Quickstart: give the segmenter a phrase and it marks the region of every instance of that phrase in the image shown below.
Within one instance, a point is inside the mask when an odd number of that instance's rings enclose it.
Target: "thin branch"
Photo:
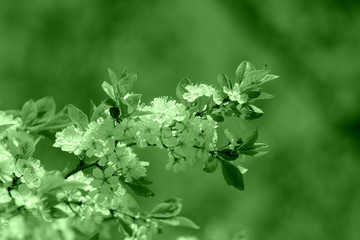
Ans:
[[[66,179],[72,175],[82,170],[92,167],[97,165],[98,161],[95,161],[95,162],[88,164],[76,166],[78,167],[68,172],[65,176]]]

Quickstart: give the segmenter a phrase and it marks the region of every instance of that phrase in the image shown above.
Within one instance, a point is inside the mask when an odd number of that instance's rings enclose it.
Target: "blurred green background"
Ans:
[[[202,239],[232,239],[237,232],[245,230],[250,240],[314,239],[321,240],[360,239],[360,159],[359,155],[360,129],[360,83],[360,5],[359,1],[343,0],[314,1],[282,0],[237,0],[119,1],[112,0],[12,1],[0,0],[0,109],[19,109],[25,101],[31,98],[36,99],[49,95],[54,97],[59,108],[71,103],[89,112],[89,98],[98,103],[105,97],[100,88],[102,81],[107,80],[107,67],[119,73],[125,67],[131,72],[138,72],[139,79],[133,91],[143,94],[143,101],[148,102],[154,97],[166,95],[175,97],[175,87],[182,77],[189,77],[192,81],[214,84],[218,73],[222,72],[232,76],[238,64],[247,59],[260,69],[267,63],[272,72],[282,77],[265,86],[265,90],[275,95],[275,99],[258,104],[266,112],[263,118],[249,124],[246,130],[240,128],[235,121],[226,122],[220,129],[230,126],[244,136],[260,125],[260,140],[271,144],[270,154],[250,160],[245,165],[250,169],[246,176],[246,191],[240,192],[226,185],[219,170],[214,176],[196,169],[176,174],[165,170],[166,153],[159,150],[146,150],[138,151],[141,158],[151,162],[149,173],[154,182],[153,189],[157,194],[156,198],[139,200],[146,211],[156,203],[173,196],[182,197],[184,205],[184,215],[190,217],[202,226],[201,230],[167,228],[156,239],[175,239],[179,235],[192,235]],[[36,154],[49,170],[74,165],[73,156],[51,148],[51,143],[41,142]]]

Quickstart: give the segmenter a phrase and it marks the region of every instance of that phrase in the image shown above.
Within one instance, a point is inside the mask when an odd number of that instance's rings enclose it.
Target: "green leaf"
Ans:
[[[229,149],[224,149],[220,151],[218,151],[218,155],[222,158],[229,161],[233,161],[237,159],[239,156],[239,155],[236,151]]]
[[[218,160],[214,157],[210,157],[205,163],[203,169],[204,171],[208,173],[212,173],[215,172],[218,166]]]
[[[107,95],[112,99],[115,101],[116,101],[115,93],[114,90],[113,86],[108,83],[109,82],[104,81],[101,86],[102,86],[102,88]]]
[[[60,204],[61,201],[56,197],[56,194],[53,194],[43,193],[42,197],[42,201],[43,205],[46,209],[56,206],[56,205]]]
[[[121,204],[119,207],[121,211],[132,215],[137,215],[139,212],[139,206],[134,197],[129,194],[130,193],[125,193],[123,196],[119,197],[119,202],[121,202]]]
[[[122,97],[126,95],[132,87],[134,83],[137,79],[137,75],[135,73],[131,73],[129,74],[115,82],[114,87],[115,95],[117,100],[119,101]]]
[[[240,154],[242,154],[255,157],[259,157],[264,155],[268,153],[268,151],[264,151],[250,150],[240,150],[240,152],[239,150]]]
[[[254,91],[249,91],[247,94],[249,99],[256,99],[261,95],[261,91],[259,90],[252,90]]]
[[[5,131],[9,128],[15,124],[2,124],[4,125],[0,125],[0,133],[4,132]]]
[[[125,216],[121,218],[118,218],[119,221],[121,225],[121,227],[125,233],[129,236],[132,236],[133,234],[133,230],[131,226],[133,222],[132,219],[126,216]]]
[[[128,104],[127,104],[125,99],[121,98],[118,103],[119,108],[120,112],[120,118],[123,118],[127,116],[131,107],[130,108]]]
[[[270,94],[263,92],[261,92],[260,97],[259,95],[257,99],[272,99],[274,96]]]
[[[246,120],[252,120],[260,118],[264,113],[261,109],[253,105],[249,105],[247,108],[247,113],[245,117]]]
[[[118,79],[115,73],[114,72],[114,71],[109,68],[108,69],[108,73],[113,86],[114,86],[117,81],[118,83]]]
[[[43,194],[48,194],[53,192],[55,193],[61,190],[63,190],[62,189],[64,182],[64,177],[59,174],[61,173],[53,172],[49,172],[47,173],[49,174],[42,178],[42,183],[39,192]]]
[[[143,95],[139,94],[128,94],[124,100],[125,100],[125,104],[129,105],[128,106],[128,112],[131,113],[137,109],[141,99],[141,96]]]
[[[222,90],[223,88],[224,87],[228,87],[226,88],[232,89],[232,84],[230,80],[229,80],[225,74],[219,74],[217,78],[217,81],[221,88]]]
[[[18,157],[16,158],[28,159],[32,156],[35,150],[35,144],[33,140],[27,133],[23,132],[17,132],[12,136],[13,137],[8,139],[7,144],[9,146],[7,146],[9,150],[12,155]]]
[[[137,179],[138,182],[144,185],[151,185],[153,183],[152,180],[151,181],[149,177],[139,177],[141,178]]]
[[[109,107],[106,103],[102,103],[94,109],[92,114],[91,117],[91,121],[95,121],[96,120],[100,117],[106,117],[105,111],[110,108]]]
[[[219,122],[224,122],[224,120],[225,120],[223,116],[218,114],[217,115],[215,114],[211,114],[210,116],[214,121]]]
[[[190,80],[187,78],[183,78],[178,84],[176,88],[176,94],[178,98],[182,103],[186,103],[188,101],[184,101],[183,96],[183,94],[187,92],[186,88],[185,87],[192,84]]]
[[[70,104],[69,106],[68,104],[68,113],[71,120],[78,126],[84,131],[89,123],[87,115],[81,111],[81,110],[74,106],[75,105]]]
[[[109,106],[110,107],[116,107],[118,105],[117,102],[110,98],[108,98],[104,100],[101,102]]]
[[[157,205],[151,210],[150,215],[151,217],[156,218],[169,218],[177,216],[181,211],[182,207],[180,200],[175,198],[176,199],[171,199],[164,201],[164,202]]]
[[[190,112],[199,112],[206,111],[212,109],[212,108],[215,104],[212,97],[204,96],[202,96],[198,98],[194,101],[192,108],[191,106]]]
[[[155,196],[155,194],[147,187],[142,184],[141,184],[137,182],[125,182],[125,184],[131,188],[134,192],[136,194],[140,196],[148,198],[151,197]]]
[[[238,150],[249,150],[253,149],[254,145],[256,142],[258,138],[258,127],[238,148]]]
[[[100,240],[100,233],[96,233],[96,234],[92,236],[89,240]]]
[[[28,159],[32,156],[35,151],[35,144],[31,137],[26,134],[22,134],[22,135],[21,139],[18,139],[18,148],[20,155],[23,159]]]
[[[196,223],[191,220],[187,218],[182,216],[177,216],[179,217],[176,217],[180,224],[179,225],[179,226],[191,228],[196,229],[200,229],[200,228]]]
[[[132,118],[133,117],[137,117],[147,115],[152,114],[154,113],[150,111],[146,111],[136,110],[135,111],[131,113]]]
[[[191,220],[185,217],[181,216],[177,216],[177,217],[163,219],[159,219],[160,222],[164,224],[171,225],[169,226],[185,227],[195,229],[200,229],[200,227],[195,223]]]
[[[21,116],[24,123],[24,124],[28,126],[36,119],[38,111],[35,103],[32,99],[28,101],[23,105],[21,112]]]
[[[227,184],[233,186],[237,189],[242,190],[244,190],[244,181],[243,176],[241,172],[237,167],[230,163],[225,161],[221,161],[222,168],[222,172],[225,180]]]
[[[40,123],[47,122],[51,120],[54,117],[56,109],[56,105],[54,99],[51,97],[47,96],[36,101],[35,103],[37,107],[37,122]]]
[[[246,75],[250,72],[255,70],[255,67],[249,62],[247,61],[243,61],[238,67],[235,72],[236,80],[236,82],[240,84],[243,80]]]
[[[56,130],[64,128],[72,124],[72,121],[69,116],[67,112],[66,113],[67,108],[65,107],[54,116],[43,128],[45,130]]]
[[[276,79],[280,77],[279,76],[270,74],[266,75],[266,77],[262,78],[259,84],[260,85]]]
[[[268,70],[255,70],[246,74],[246,75],[243,80],[241,87],[242,87],[242,91],[244,91],[255,86],[257,86],[261,84],[263,79],[266,77],[269,72]]]
[[[50,207],[50,216],[56,219],[63,218],[67,218],[68,216],[68,214],[62,210],[56,207],[52,207],[51,209]]]

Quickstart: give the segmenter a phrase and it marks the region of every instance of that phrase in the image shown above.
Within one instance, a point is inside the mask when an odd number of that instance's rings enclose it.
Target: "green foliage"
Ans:
[[[171,199],[164,201],[164,202],[157,205],[151,210],[150,215],[151,217],[156,218],[169,218],[177,216],[181,211],[182,207],[182,205],[179,199]]]
[[[69,106],[68,104],[68,111],[70,119],[79,127],[84,130],[88,124],[89,123],[87,115],[81,111],[81,110],[74,106],[75,105],[70,104]]]
[[[241,63],[236,70],[235,74],[236,78],[236,83],[241,84],[245,76],[249,74],[247,73],[254,71],[255,69],[255,67],[249,62],[245,61]]]
[[[186,103],[186,100],[185,102],[183,98],[184,92],[185,94],[187,92],[186,87],[186,86],[191,85],[191,81],[187,78],[183,78],[178,84],[176,88],[176,94],[177,96],[179,101],[183,103]]]
[[[239,168],[228,162],[224,161],[219,161],[221,162],[222,170],[223,175],[225,180],[228,185],[233,186],[237,189],[242,190],[244,190],[245,186],[244,185],[244,181],[243,176]]]
[[[244,190],[244,169],[242,165],[244,156],[260,156],[268,145],[258,142],[258,128],[244,141],[228,130],[224,132],[228,142],[224,147],[218,147],[218,124],[230,116],[239,118],[243,122],[261,117],[264,113],[253,104],[255,100],[270,98],[268,94],[262,92],[259,86],[278,77],[265,70],[256,70],[252,64],[243,61],[236,71],[234,84],[224,73],[217,77],[218,88],[203,84],[194,84],[187,78],[182,79],[175,90],[180,103],[168,97],[155,98],[150,104],[141,103],[141,94],[129,92],[137,78],[136,74],[124,71],[119,78],[109,69],[110,83],[104,81],[101,86],[108,98],[97,105],[91,101],[90,119],[83,111],[71,104],[57,113],[54,98],[46,97],[36,101],[30,100],[25,103],[20,111],[13,111],[14,116],[0,111],[0,142],[0,212],[4,213],[0,218],[0,222],[9,225],[14,221],[21,221],[27,227],[37,218],[37,226],[32,226],[35,230],[44,228],[55,229],[59,223],[64,231],[84,235],[88,239],[99,239],[105,221],[112,221],[127,239],[152,239],[152,235],[161,231],[164,225],[199,229],[198,225],[188,218],[181,216],[182,204],[179,198],[173,198],[158,204],[148,212],[142,211],[131,194],[147,198],[152,197],[156,194],[148,187],[153,183],[147,178],[147,167],[150,162],[140,161],[133,148],[156,147],[167,151],[169,158],[166,168],[176,171],[185,171],[188,166],[202,165],[205,172],[214,173],[220,165],[226,183],[239,190]],[[54,139],[54,146],[79,157],[79,161],[74,169],[61,171],[46,171],[39,160],[33,158],[36,145],[43,138]],[[1,239],[14,239],[10,231],[5,231]],[[32,232],[25,232],[24,236],[29,239],[33,238]],[[66,235],[64,239],[73,239]]]

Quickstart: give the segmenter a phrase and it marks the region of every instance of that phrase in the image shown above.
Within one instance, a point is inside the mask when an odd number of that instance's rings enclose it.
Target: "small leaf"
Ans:
[[[237,159],[239,156],[239,155],[236,151],[229,149],[224,149],[220,151],[218,151],[218,155],[222,158],[229,161],[233,161]]]
[[[69,106],[68,104],[68,113],[71,120],[78,126],[83,130],[85,130],[85,129],[89,123],[87,115],[81,111],[81,110],[74,106],[75,105],[70,104]]]
[[[57,196],[53,194],[43,193],[42,198],[43,206],[46,208],[50,208],[55,206],[59,204],[60,204],[60,200],[56,197]]]
[[[268,153],[268,151],[264,151],[250,150],[242,150],[238,151],[240,152],[240,154],[256,157],[259,157],[264,155]]]
[[[0,133],[4,132],[5,131],[9,128],[15,124],[2,124],[4,125],[0,125]]]
[[[258,86],[267,75],[270,72],[267,70],[256,70],[249,72],[244,78],[241,86],[242,86],[243,91],[244,91],[249,88],[256,86]]]
[[[153,183],[150,179],[149,177],[139,177],[141,178],[137,179],[138,182],[144,185],[151,185]]]
[[[108,83],[109,82],[104,81],[102,84],[102,88],[107,95],[112,99],[115,101],[116,101],[116,99],[113,86]]]
[[[106,117],[105,111],[110,107],[106,104],[102,102],[103,103],[99,103],[101,104],[95,108],[91,116],[91,120],[94,121],[98,119],[100,117]]]
[[[120,222],[121,226],[124,231],[128,236],[132,236],[133,234],[133,230],[131,226],[133,222],[131,218],[125,216],[121,218],[118,218],[119,222]]]
[[[55,114],[56,109],[56,105],[54,99],[51,97],[47,96],[36,101],[35,103],[37,107],[37,122],[41,123],[50,121],[54,116]]]
[[[225,86],[226,87],[230,89],[232,89],[232,84],[230,80],[229,80],[225,74],[219,74],[217,78],[217,81],[221,88],[222,90]]]
[[[136,201],[133,196],[128,193],[125,193],[123,196],[119,197],[119,202],[121,202],[121,204],[119,207],[121,211],[121,212],[125,212],[132,215],[137,215],[139,212],[139,206],[137,202]]]
[[[252,120],[260,118],[264,113],[261,109],[253,105],[249,105],[247,108],[247,113],[245,117],[246,120]]]
[[[223,115],[222,113],[222,109],[217,109],[213,111],[212,112],[210,115],[213,120],[217,122],[224,122],[224,120],[225,120]]]
[[[218,160],[214,157],[210,157],[205,163],[203,170],[208,173],[212,173],[215,172],[218,166]]]
[[[21,141],[19,138],[18,150],[19,148],[20,156],[24,159],[28,159],[32,156],[35,151],[35,144],[31,137],[27,136],[29,135],[24,134],[21,138]]]
[[[130,116],[135,117],[144,116],[146,115],[153,114],[153,112],[149,111],[136,110],[130,114],[132,115]]]
[[[270,74],[266,75],[266,77],[262,78],[259,84],[260,85],[276,79],[280,77],[279,76]]]
[[[116,81],[114,85],[114,89],[116,98],[119,102],[119,99],[126,95],[132,87],[134,83],[137,79],[137,75],[133,73],[131,73]]]
[[[62,210],[56,207],[52,207],[51,209],[50,207],[50,216],[56,219],[63,218],[67,218],[68,216],[68,214]]]
[[[182,207],[182,205],[179,199],[171,199],[164,201],[164,202],[157,205],[152,209],[150,213],[151,217],[156,218],[169,218],[177,216],[181,211]]]
[[[69,116],[67,112],[66,114],[66,107],[65,107],[54,116],[43,128],[45,130],[56,130],[64,128],[72,124],[72,121]]]
[[[129,112],[131,113],[136,110],[140,102],[141,96],[143,95],[139,94],[127,94],[125,97],[125,104],[127,104],[129,108]]]
[[[191,220],[187,218],[182,216],[180,216],[176,217],[163,219],[159,219],[160,222],[164,224],[171,225],[169,226],[185,227],[195,229],[199,229],[200,227],[195,223]]]
[[[17,132],[12,136],[13,137],[8,139],[7,143],[8,147],[9,150],[12,155],[18,157],[16,158],[28,159],[32,156],[35,150],[35,144],[33,140],[29,135],[24,132]]]
[[[250,62],[246,61],[245,61],[241,63],[236,70],[235,74],[236,78],[236,82],[240,84],[243,80],[246,75],[250,72],[255,70],[255,68]]]
[[[187,92],[186,88],[185,87],[192,84],[190,80],[187,78],[183,78],[178,84],[176,88],[176,94],[178,98],[182,103],[183,103],[188,101],[184,101],[183,96],[183,94]]]
[[[270,94],[263,92],[261,92],[260,97],[259,95],[257,99],[272,99],[274,96]]]
[[[247,93],[249,99],[256,99],[261,95],[261,91],[257,90],[253,91],[251,91]]]
[[[256,129],[238,148],[238,150],[246,150],[250,149],[251,150],[254,146],[254,145],[258,138],[258,129]]]
[[[100,240],[100,233],[97,233],[88,240]]]
[[[212,108],[215,104],[212,97],[204,96],[202,96],[198,98],[194,101],[192,108],[189,110],[192,112],[200,112],[212,109]]]
[[[108,73],[113,86],[115,85],[115,84],[118,80],[117,76],[116,75],[113,70],[112,71],[109,67],[108,69]]]
[[[139,183],[129,182],[125,182],[125,184],[131,188],[134,192],[136,194],[140,196],[148,198],[151,197],[155,196],[155,194],[147,187]]]
[[[200,229],[200,227],[194,222],[192,220],[182,216],[177,216],[179,217],[176,217],[179,222],[179,226],[184,227],[186,227],[196,229]]]
[[[237,167],[230,163],[223,161],[221,161],[222,167],[222,172],[225,180],[227,184],[233,186],[237,189],[242,190],[244,190],[244,181],[243,176],[241,172]]]
[[[38,111],[37,112],[37,107],[34,101],[32,100],[28,100],[23,106],[21,111],[21,115],[22,119],[26,126],[27,125],[31,125],[32,122],[36,119]]]

